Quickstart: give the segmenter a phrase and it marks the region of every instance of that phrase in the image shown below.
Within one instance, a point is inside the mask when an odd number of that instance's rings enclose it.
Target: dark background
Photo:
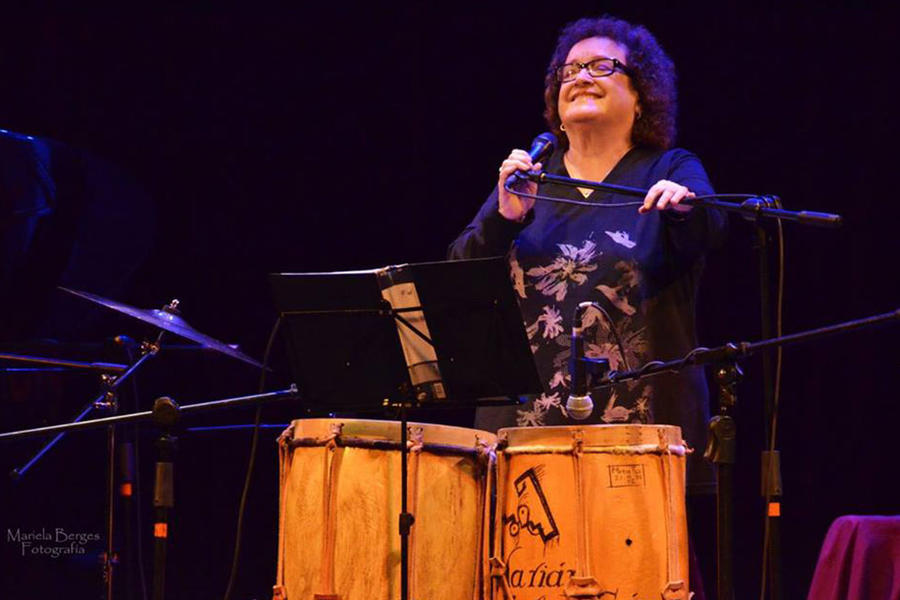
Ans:
[[[49,139],[109,160],[150,194],[155,217],[126,218],[115,236],[91,233],[115,255],[119,236],[148,240],[117,300],[153,308],[177,296],[191,324],[260,358],[274,315],[266,280],[268,272],[341,270],[442,258],[447,244],[464,227],[494,183],[497,166],[512,147],[523,147],[542,130],[542,77],[559,27],[576,17],[607,12],[648,26],[679,68],[680,113],[678,145],[698,152],[719,192],[778,193],[788,208],[838,212],[846,218],[840,231],[786,225],[785,331],[791,332],[895,309],[900,305],[897,271],[896,114],[895,13],[838,2],[811,8],[656,7],[649,4],[572,2],[561,8],[378,6],[235,11],[189,10],[126,13],[11,12],[0,38],[0,127]],[[784,580],[787,598],[804,597],[827,526],[840,514],[896,514],[896,438],[898,361],[896,326],[786,349],[779,442],[784,454]],[[68,439],[17,486],[3,486],[1,591],[4,598],[33,597],[36,589],[50,596],[89,598],[99,594],[95,542],[81,558],[21,557],[6,537],[9,528],[102,532],[103,435]],[[234,536],[234,521],[249,448],[249,432],[186,433],[181,437],[176,526],[172,540],[171,597],[217,597],[225,590]],[[701,341],[707,345],[759,338],[758,287],[751,226],[733,218],[728,244],[711,256],[700,305]],[[758,596],[761,531],[758,453],[763,438],[759,395],[760,363],[750,359],[737,417],[740,429],[736,577],[740,598]],[[159,357],[139,378],[141,409],[163,392],[183,402],[251,392],[257,384],[254,369],[203,353],[176,350]],[[267,597],[274,579],[277,429],[265,430],[250,500],[237,598]],[[65,421],[96,389],[95,380],[72,374],[48,383],[22,376],[4,382],[18,390],[36,390],[18,412],[4,409],[4,429]],[[135,327],[111,316],[81,336],[96,342]],[[142,433],[143,503],[150,504],[151,434]],[[5,467],[16,466],[34,443],[0,447]],[[285,422],[301,410],[291,406],[267,409],[266,422]],[[248,422],[252,413],[211,417],[207,422]],[[78,312],[80,300],[63,299],[59,305]],[[132,197],[124,193],[116,200],[126,213]],[[272,385],[290,378],[281,370]]]

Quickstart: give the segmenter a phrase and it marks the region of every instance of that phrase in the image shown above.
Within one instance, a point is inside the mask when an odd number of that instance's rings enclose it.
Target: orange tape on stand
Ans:
[[[154,523],[154,537],[159,538],[167,538],[167,523],[162,522]]]

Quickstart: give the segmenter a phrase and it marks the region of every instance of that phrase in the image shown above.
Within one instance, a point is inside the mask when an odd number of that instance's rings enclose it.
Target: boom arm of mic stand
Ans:
[[[729,202],[713,198],[683,198],[682,203],[690,206],[716,208],[740,214],[754,220],[761,217],[782,219],[809,225],[827,227],[839,227],[842,223],[842,217],[836,214],[811,211],[791,211],[773,207],[770,199],[775,197],[760,196],[749,198],[741,203]],[[538,183],[552,183],[570,187],[586,188],[638,197],[646,196],[648,189],[577,179],[542,172],[519,172],[523,177]]]
[[[744,358],[760,351],[775,347],[810,341],[829,336],[847,333],[851,331],[900,321],[900,308],[893,311],[859,319],[751,343],[750,342],[730,343],[714,348],[697,348],[683,358],[664,362],[650,362],[637,369],[625,371],[610,371],[594,388],[602,388],[628,381],[637,380],[667,371],[678,371],[686,367],[716,363]]]
[[[48,435],[61,432],[89,430],[112,425],[143,422],[161,418],[174,418],[171,410],[161,415],[159,409],[155,412],[151,410],[101,418],[24,430],[0,433],[0,442]],[[293,384],[288,388],[278,391],[223,399],[206,402],[177,406],[177,415],[191,415],[213,410],[228,409],[246,406],[255,406],[261,403],[266,402],[300,398],[297,386]]]

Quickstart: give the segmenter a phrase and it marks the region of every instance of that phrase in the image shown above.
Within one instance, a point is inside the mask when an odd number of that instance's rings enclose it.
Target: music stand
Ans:
[[[269,276],[276,305],[284,324],[290,364],[308,411],[399,409],[401,422],[401,511],[399,522],[401,541],[401,600],[408,600],[408,535],[415,518],[407,510],[407,408],[426,405],[489,405],[518,403],[521,396],[539,394],[542,388],[512,286],[505,259],[495,258],[397,265],[373,270],[322,273],[282,273]]]
[[[401,265],[379,269],[325,273],[282,273],[269,275],[276,306],[282,318],[290,365],[307,408],[314,411],[383,409],[386,400],[392,405],[517,403],[518,396],[541,393],[541,386],[504,259],[491,258]]]

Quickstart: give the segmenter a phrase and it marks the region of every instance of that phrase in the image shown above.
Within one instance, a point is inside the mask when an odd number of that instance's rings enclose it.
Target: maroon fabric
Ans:
[[[829,529],[822,547],[807,600],[900,600],[900,516],[851,516],[837,518]]]

